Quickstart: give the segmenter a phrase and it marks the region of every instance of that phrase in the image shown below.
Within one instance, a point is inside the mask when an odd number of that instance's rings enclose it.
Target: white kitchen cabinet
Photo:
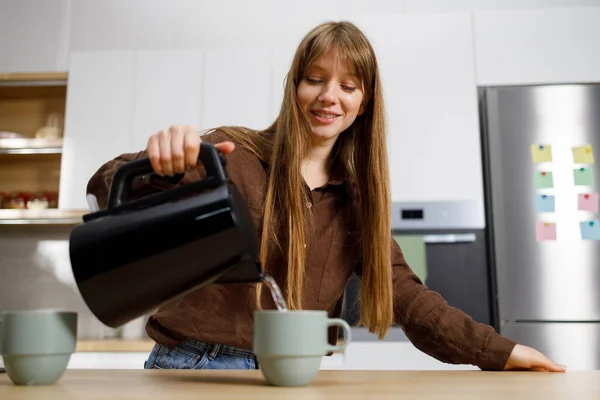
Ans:
[[[134,150],[133,146],[134,85],[135,51],[108,51],[106,52],[76,52],[71,55],[69,65],[69,76],[62,162],[60,183],[59,208],[66,209],[87,209],[86,188],[88,181],[101,165],[120,154]]]
[[[392,197],[393,201],[449,201],[472,200],[483,202],[481,159],[476,85],[474,70],[473,41],[470,14],[425,15],[415,14],[351,18],[370,38],[377,54],[381,73],[387,118]]]
[[[159,0],[78,0],[72,2],[70,46],[74,50],[128,49],[133,48],[159,49],[174,48],[209,48],[270,46],[290,43],[294,48],[306,33],[323,21],[337,19],[341,10],[350,11],[360,14],[398,12],[402,10],[402,0],[378,0],[366,2],[362,0],[305,0],[298,6],[288,1],[274,0],[247,1],[239,0],[173,0],[169,1]]]
[[[104,163],[120,154],[146,149],[148,137],[161,129],[174,124],[200,125],[202,90],[202,52],[195,50],[125,50],[119,51],[74,52],[69,67],[69,80],[63,158],[61,169],[60,208],[87,208],[86,195],[87,182],[94,172]]]
[[[223,48],[221,49],[211,49],[204,51],[204,61],[201,120],[200,125],[201,129],[209,129],[225,125],[234,125],[243,126],[254,129],[263,129],[270,125],[270,102],[271,92],[270,53],[268,49],[248,48]]]
[[[63,71],[67,70],[67,54],[69,15],[70,0],[41,1],[37,0],[0,0],[0,73],[22,73]]]
[[[61,174],[61,208],[86,208],[86,185],[93,173],[104,163],[122,153],[143,150],[150,135],[173,124],[191,124],[201,129],[225,125],[240,125],[263,128],[269,123],[270,76],[268,53],[248,49],[243,51],[219,50],[210,51],[190,50],[150,50],[75,52],[71,58],[65,129],[65,141]]]
[[[494,11],[479,12],[474,14],[475,51],[476,57],[477,81],[479,85],[556,84],[596,82],[600,81],[600,38],[600,7],[561,9]]]
[[[135,72],[133,127],[133,147],[140,150],[146,148],[149,137],[160,130],[174,124],[200,126],[200,120],[203,82],[202,83],[203,61],[202,52],[194,50],[142,50],[137,52]]]

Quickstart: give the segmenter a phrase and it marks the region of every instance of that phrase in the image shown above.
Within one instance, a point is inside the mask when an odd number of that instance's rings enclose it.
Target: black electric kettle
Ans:
[[[75,280],[85,302],[96,317],[105,325],[115,328],[154,310],[169,301],[212,283],[246,283],[259,282],[263,275],[259,254],[259,242],[254,224],[245,202],[226,174],[224,156],[211,144],[202,142],[199,157],[206,171],[205,179],[130,201],[126,200],[133,177],[154,171],[148,158],[125,163],[116,173],[111,185],[106,209],[85,215],[82,223],[74,227],[70,235],[70,258]]]

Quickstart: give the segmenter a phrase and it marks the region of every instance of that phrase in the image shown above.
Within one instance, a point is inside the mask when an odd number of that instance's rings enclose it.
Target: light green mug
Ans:
[[[328,318],[328,314],[324,311],[309,310],[303,311],[289,311],[263,310],[254,312],[254,325],[253,350],[267,383],[278,386],[301,386],[306,385],[313,381],[320,369],[322,357],[329,353],[344,350],[351,339],[351,330],[349,325],[345,320],[334,318]],[[344,331],[344,341],[340,344],[335,346],[328,344],[328,328],[332,326],[340,326]]]
[[[14,311],[4,311],[0,316],[0,354],[3,358],[5,371],[13,383],[17,385],[44,385],[56,383],[66,370],[71,354],[75,352],[77,336],[77,312],[50,310],[16,310]]]

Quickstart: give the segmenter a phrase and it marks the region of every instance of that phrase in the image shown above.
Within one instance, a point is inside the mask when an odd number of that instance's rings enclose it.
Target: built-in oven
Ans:
[[[439,293],[451,306],[461,309],[475,320],[497,327],[494,297],[494,275],[489,271],[488,252],[483,204],[476,201],[456,201],[452,202],[393,203],[392,212],[392,234],[399,244],[409,264],[428,288]],[[372,341],[379,340],[377,336],[368,332],[366,328],[356,326],[359,319],[359,279],[354,274],[347,288],[344,300],[343,317],[353,328],[352,341]],[[395,325],[383,340],[392,341],[401,341],[408,340],[401,329]]]

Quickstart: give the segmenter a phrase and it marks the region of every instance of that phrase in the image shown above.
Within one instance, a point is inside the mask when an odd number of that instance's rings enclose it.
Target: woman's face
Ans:
[[[307,69],[298,86],[297,93],[299,103],[311,124],[313,139],[320,143],[334,144],[341,132],[347,129],[362,112],[363,91],[359,79],[351,73],[349,68],[337,57],[335,51],[330,50]]]

